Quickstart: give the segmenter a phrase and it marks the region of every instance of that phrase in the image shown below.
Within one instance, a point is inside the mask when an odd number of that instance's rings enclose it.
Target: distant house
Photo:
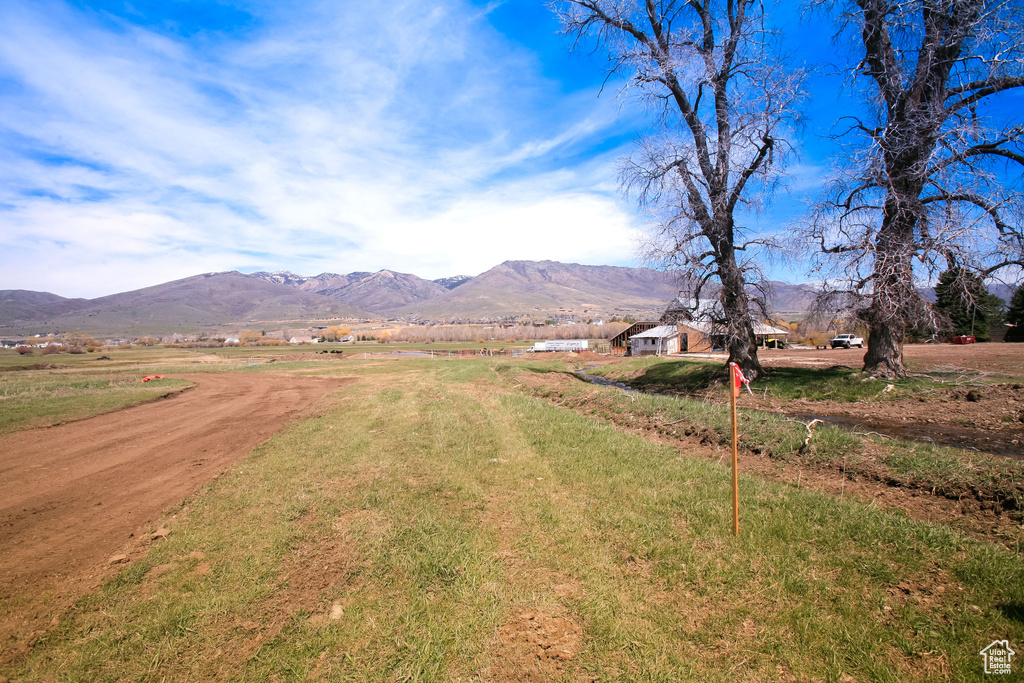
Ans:
[[[632,336],[659,326],[663,323],[656,321],[640,321],[634,323],[611,339],[610,342],[611,350],[613,355],[629,355],[629,339]]]
[[[229,337],[224,340],[225,345],[226,344],[236,344],[240,343],[240,339],[238,338]]]
[[[576,339],[574,340],[551,340],[535,342],[529,352],[577,352],[587,350],[589,346],[589,340]]]
[[[337,341],[344,343],[355,342],[357,338],[353,335],[349,334],[342,337]]]
[[[680,347],[681,335],[679,329],[676,325],[661,325],[633,335],[629,337],[629,355],[636,356],[673,354],[680,353]]]
[[[716,331],[711,323],[704,321],[681,321],[671,324],[653,321],[641,321],[634,324],[610,340],[612,353],[620,355],[656,355],[680,353],[706,353],[726,348],[724,337]],[[754,332],[758,344],[763,345],[770,339],[788,339],[788,331],[764,323],[753,322]],[[634,336],[640,339],[634,344]]]
[[[289,344],[308,344],[317,343],[318,340],[314,340],[311,336],[292,336],[288,341]]]
[[[716,331],[711,323],[704,321],[690,321],[676,323],[688,336],[688,344],[683,344],[682,352],[707,351],[714,349],[724,349],[726,345],[724,336],[720,332]],[[788,340],[789,331],[762,322],[754,321],[752,325],[756,343],[760,346],[766,346],[768,339],[781,340]]]

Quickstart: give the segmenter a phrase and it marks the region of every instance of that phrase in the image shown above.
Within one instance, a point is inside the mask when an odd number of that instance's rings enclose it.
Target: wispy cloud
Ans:
[[[478,7],[453,0],[437,3],[412,2],[267,4],[239,26],[213,26],[184,35],[125,18],[57,3],[5,3],[0,13],[0,288],[42,289],[73,296],[95,296],[215,269],[283,267],[305,273],[396,268],[431,277],[480,271],[510,257],[620,263],[629,252],[637,218],[613,192],[616,150],[604,141],[630,125],[613,97],[597,99],[594,89],[571,92],[538,74],[533,56],[494,30]]]

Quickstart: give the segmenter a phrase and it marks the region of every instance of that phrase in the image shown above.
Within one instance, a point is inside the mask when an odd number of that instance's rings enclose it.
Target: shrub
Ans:
[[[28,346],[23,345],[15,347],[15,351],[21,355],[30,355],[33,353],[33,349]]]
[[[41,355],[49,355],[58,354],[62,352],[63,348],[59,346],[53,345],[49,345],[44,347],[41,351]]]

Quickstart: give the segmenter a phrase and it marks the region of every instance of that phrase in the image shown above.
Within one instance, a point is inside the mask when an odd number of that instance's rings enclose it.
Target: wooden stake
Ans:
[[[732,442],[732,488],[733,510],[733,531],[735,536],[739,534],[739,504],[738,481],[738,438],[737,415],[737,399],[739,391],[738,386],[737,367],[735,363],[730,363],[730,383]]]

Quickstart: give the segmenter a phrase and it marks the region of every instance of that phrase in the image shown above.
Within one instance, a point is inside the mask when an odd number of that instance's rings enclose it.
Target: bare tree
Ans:
[[[904,376],[903,338],[910,327],[934,326],[933,313],[917,289],[948,268],[974,272],[985,278],[1024,261],[1024,238],[1020,222],[1021,196],[1019,183],[1024,162],[1021,140],[1024,127],[1007,123],[995,97],[1024,85],[1024,61],[1020,2],[985,0],[857,0],[842,2],[828,1],[817,5],[839,10],[841,34],[855,36],[855,55],[848,72],[871,112],[863,118],[846,117],[839,139],[851,142],[827,195],[807,228],[820,256],[818,267],[846,300],[853,296],[858,301],[857,314],[871,330],[863,369],[875,376]]]
[[[579,44],[592,38],[609,53],[610,71],[629,74],[628,87],[645,95],[660,112],[661,133],[645,138],[623,168],[624,183],[657,220],[645,253],[649,263],[682,269],[688,275],[694,312],[709,317],[724,338],[730,357],[751,377],[762,375],[751,316],[758,299],[747,294],[747,276],[755,267],[752,252],[766,245],[766,240],[750,238],[735,217],[740,210],[753,208],[774,179],[784,153],[788,151],[787,132],[800,91],[801,74],[784,69],[772,33],[766,29],[765,3],[758,0],[688,0],[569,0],[554,3],[566,33]],[[714,297],[713,306],[700,299]]]

